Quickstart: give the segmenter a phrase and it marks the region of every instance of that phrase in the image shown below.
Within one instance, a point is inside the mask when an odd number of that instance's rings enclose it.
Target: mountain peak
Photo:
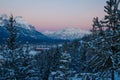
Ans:
[[[14,17],[15,21],[16,21],[16,25],[15,25],[18,31],[18,41],[23,42],[21,43],[29,42],[34,43],[47,41],[46,42],[49,40],[51,40],[51,39],[47,37],[35,29],[35,27],[30,24],[26,21],[20,16],[16,16],[18,17]],[[4,14],[5,15],[0,15],[0,35],[1,33],[0,37],[0,41],[3,42],[4,42],[4,39],[7,39],[9,37],[9,33],[8,32],[5,28],[6,24],[8,24],[9,20],[9,16],[8,16]]]
[[[25,29],[31,30],[36,29],[32,26],[34,25],[29,24],[27,21],[26,22],[22,16],[16,16],[15,18],[16,24],[17,26]],[[6,22],[9,20],[9,16],[8,16],[5,14],[1,14],[0,17],[0,26],[5,26]]]
[[[86,35],[91,33],[88,31],[83,30],[79,28],[67,27],[65,28],[60,30],[54,31],[47,31],[43,32],[43,34],[49,37],[57,39],[71,40],[82,38],[85,34]]]

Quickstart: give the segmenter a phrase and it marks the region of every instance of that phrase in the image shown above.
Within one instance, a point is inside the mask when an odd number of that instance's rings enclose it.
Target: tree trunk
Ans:
[[[114,73],[114,69],[112,69],[111,78],[111,80],[115,80],[114,77],[115,76]]]

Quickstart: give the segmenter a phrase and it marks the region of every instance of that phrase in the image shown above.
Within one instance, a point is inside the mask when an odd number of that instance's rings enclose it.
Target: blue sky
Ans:
[[[101,18],[104,16],[104,7],[106,4],[106,0],[0,0],[0,14],[5,14],[3,13],[10,15],[11,13],[16,16],[21,16],[30,23],[36,26],[36,28],[42,31],[47,30],[55,30],[60,29],[66,27],[77,27],[88,30],[91,28],[92,22],[93,17],[95,17],[97,16]]]

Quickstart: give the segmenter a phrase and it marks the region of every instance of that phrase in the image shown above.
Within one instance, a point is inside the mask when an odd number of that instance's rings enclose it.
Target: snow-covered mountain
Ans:
[[[88,31],[82,30],[79,28],[70,28],[68,27],[60,30],[54,31],[47,31],[43,32],[43,34],[51,38],[58,39],[71,40],[82,38],[84,35],[90,34],[90,32]]]
[[[20,16],[16,16],[18,17],[15,17],[16,25],[14,26],[17,26],[18,34],[19,34],[18,37],[19,39],[18,40],[24,43],[25,42],[27,41],[33,43],[41,42],[46,41],[50,41],[50,38],[49,38],[38,31],[36,30],[34,26],[30,24],[21,17]],[[6,14],[2,14],[1,16],[0,14],[0,41],[5,41],[6,37],[7,39],[9,35],[8,32],[5,27],[8,22],[9,18]]]
[[[35,29],[34,26],[29,23],[28,22],[24,20],[22,16],[16,16],[15,19],[17,28],[18,27],[20,27],[26,29],[31,30]],[[6,25],[7,21],[8,23],[9,16],[5,15],[7,14],[3,14],[1,15],[0,16],[0,25],[1,27],[5,25]]]

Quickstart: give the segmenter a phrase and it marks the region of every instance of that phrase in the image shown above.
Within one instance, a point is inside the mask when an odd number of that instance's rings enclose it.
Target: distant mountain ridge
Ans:
[[[16,26],[18,30],[18,41],[22,43],[27,43],[25,42],[34,43],[48,42],[52,43],[51,42],[55,43],[53,42],[62,42],[67,40],[71,40],[78,39],[90,33],[89,31],[85,31],[78,28],[66,28],[56,31],[48,31],[42,32],[42,33],[36,30],[35,27],[26,21],[20,16],[16,16],[15,18],[14,16],[16,23],[15,27]],[[0,42],[1,42],[0,44],[6,41],[9,36],[9,34],[5,27],[8,22],[9,18],[6,14],[2,14],[1,16],[0,14]]]
[[[53,41],[51,40],[53,39],[49,38],[38,31],[36,30],[34,26],[25,21],[22,17],[18,16],[16,18],[15,16],[16,25],[15,26],[17,27],[18,33],[18,41],[22,42],[23,43],[28,42],[33,43],[46,42]],[[9,18],[6,14],[2,14],[1,16],[0,14],[0,39],[1,37],[0,41],[3,42],[7,39],[9,35],[8,32],[5,27],[9,19]]]
[[[83,37],[85,35],[87,35],[91,33],[88,31],[83,30],[79,28],[75,28],[71,27],[70,28],[68,27],[60,30],[54,31],[47,31],[43,32],[43,34],[51,38],[58,39],[70,40],[79,39]]]

